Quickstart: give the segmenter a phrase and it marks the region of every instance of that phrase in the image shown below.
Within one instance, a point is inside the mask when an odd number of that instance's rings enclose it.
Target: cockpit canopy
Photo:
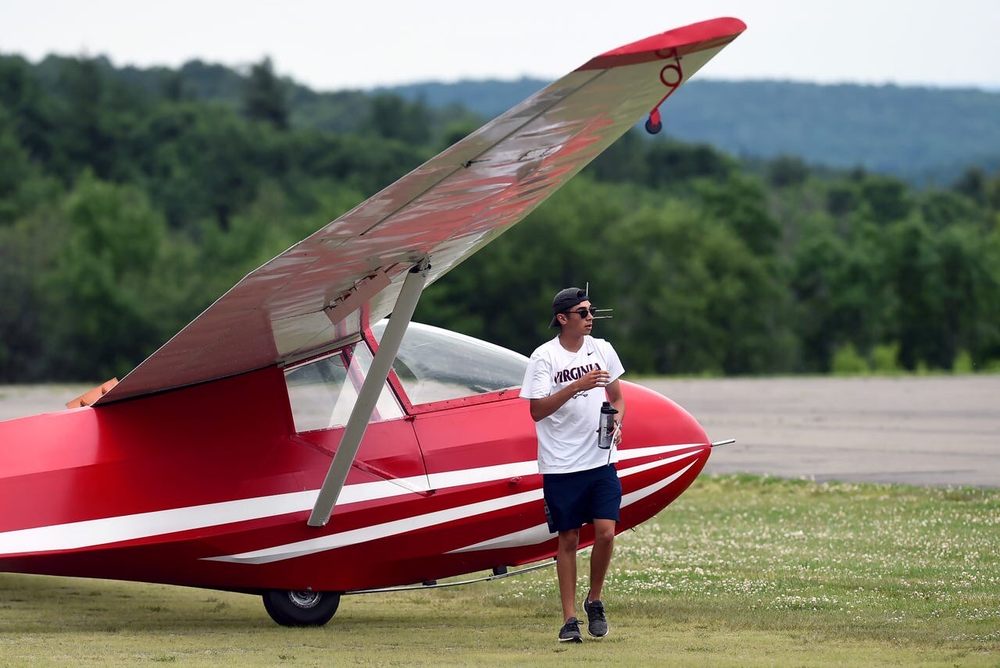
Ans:
[[[487,394],[521,386],[528,359],[522,355],[487,342],[441,328],[410,322],[393,366],[410,406]],[[287,369],[285,375],[296,431],[300,432],[344,426],[350,414],[372,361],[372,352],[365,341],[359,341],[326,356]],[[399,418],[405,415],[401,403],[387,384],[370,419],[375,422]],[[387,321],[383,319],[371,327],[376,341],[380,341]]]
[[[520,387],[528,361],[523,355],[478,339],[437,327],[412,322],[408,327],[393,367],[412,405],[423,404]],[[376,340],[380,340],[388,320],[381,320],[371,328]]]

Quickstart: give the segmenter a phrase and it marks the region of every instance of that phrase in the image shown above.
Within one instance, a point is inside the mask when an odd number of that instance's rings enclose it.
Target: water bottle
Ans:
[[[609,402],[605,401],[601,407],[598,434],[598,447],[602,449],[610,449],[613,443],[615,424],[614,416],[618,414],[618,410],[613,407]]]

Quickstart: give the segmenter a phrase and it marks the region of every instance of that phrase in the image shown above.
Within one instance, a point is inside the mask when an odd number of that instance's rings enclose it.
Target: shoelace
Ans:
[[[577,618],[573,620],[565,623],[562,629],[567,631],[568,627],[572,627],[579,631],[580,622]]]

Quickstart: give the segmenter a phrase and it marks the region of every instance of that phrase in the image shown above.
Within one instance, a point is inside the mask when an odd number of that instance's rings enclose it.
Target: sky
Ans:
[[[747,31],[699,73],[699,79],[780,79],[826,83],[855,83],[977,87],[1000,91],[1000,3],[996,0],[837,0],[701,0],[683,4],[645,0],[562,0],[442,1],[428,0],[347,2],[310,0],[174,0],[167,2],[108,0],[0,0],[0,54],[19,54],[35,62],[49,54],[107,56],[117,65],[177,67],[191,58],[241,67],[271,56],[276,72],[320,91],[435,80],[535,77],[553,80],[604,51],[668,29],[719,16],[736,16],[748,25]]]

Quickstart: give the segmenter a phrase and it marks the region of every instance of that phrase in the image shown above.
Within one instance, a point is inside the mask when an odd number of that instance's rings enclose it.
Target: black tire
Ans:
[[[279,625],[296,627],[307,626],[321,626],[327,623],[334,615],[338,609],[341,596],[339,592],[292,591],[285,590],[269,590],[262,595],[264,606],[271,618]]]

